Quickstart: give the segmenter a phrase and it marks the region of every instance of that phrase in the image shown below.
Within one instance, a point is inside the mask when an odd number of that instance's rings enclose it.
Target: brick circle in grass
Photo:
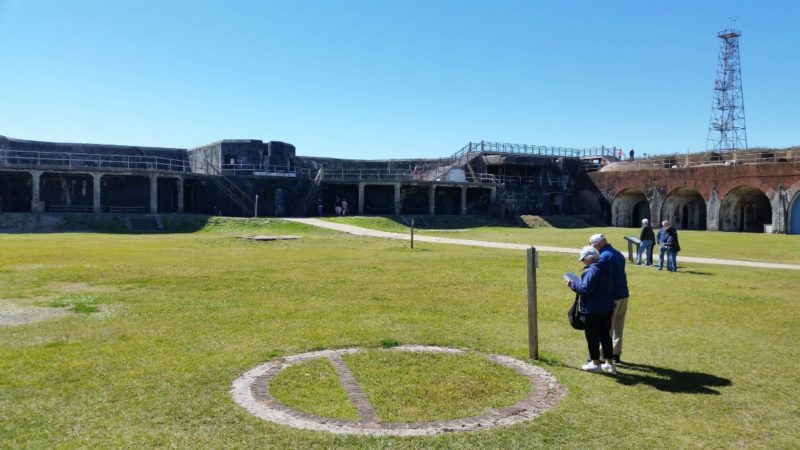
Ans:
[[[269,392],[269,381],[283,369],[295,364],[321,358],[330,358],[335,366],[337,360],[341,362],[341,355],[357,353],[362,349],[348,349],[326,350],[298,354],[265,363],[245,373],[233,382],[231,393],[234,400],[259,418],[295,428],[329,432],[338,434],[414,436],[489,429],[502,426],[508,426],[535,418],[555,405],[566,394],[566,389],[558,383],[552,375],[541,368],[504,355],[485,355],[490,361],[513,370],[529,379],[531,386],[531,394],[512,405],[499,410],[492,410],[479,416],[428,422],[398,423],[384,423],[369,414],[361,414],[361,420],[353,421],[329,418],[302,412],[289,407],[276,399]],[[400,346],[393,349],[397,351],[464,354],[463,350],[434,346]],[[354,401],[357,410],[360,402],[367,400],[356,394]]]

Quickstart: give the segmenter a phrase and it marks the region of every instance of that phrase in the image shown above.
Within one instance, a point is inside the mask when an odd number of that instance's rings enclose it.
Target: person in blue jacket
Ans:
[[[623,333],[628,305],[629,293],[625,268],[625,257],[617,250],[612,247],[607,241],[603,234],[595,234],[590,237],[589,242],[591,246],[598,250],[600,257],[600,262],[606,266],[610,273],[612,284],[612,294],[614,302],[614,309],[611,321],[611,331],[613,346],[613,356],[616,363],[620,363],[621,354],[623,345]]]
[[[614,309],[611,275],[600,261],[600,254],[593,246],[586,246],[581,250],[579,261],[585,265],[579,282],[567,281],[568,287],[581,296],[580,312],[586,315],[585,327],[584,331],[591,361],[581,367],[584,371],[616,373],[616,367],[613,360],[611,334],[610,333],[612,313]],[[601,345],[605,363],[601,363],[600,357]]]

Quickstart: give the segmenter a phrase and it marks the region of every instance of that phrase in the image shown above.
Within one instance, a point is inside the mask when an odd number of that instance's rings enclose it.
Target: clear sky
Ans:
[[[373,159],[448,156],[470,141],[483,140],[569,147],[618,146],[646,154],[705,150],[719,43],[716,33],[738,17],[747,132],[750,146],[786,147],[800,144],[800,1],[652,1],[287,0],[277,1],[203,0],[0,0],[0,135],[23,139],[188,148],[223,139],[281,140],[295,144],[299,155]]]

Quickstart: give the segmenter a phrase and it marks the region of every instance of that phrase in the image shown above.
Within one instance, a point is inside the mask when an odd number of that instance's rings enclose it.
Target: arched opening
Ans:
[[[612,205],[612,225],[620,227],[640,227],[642,219],[651,219],[649,203],[645,195],[641,191],[634,189],[626,189],[618,194],[614,199]]]
[[[670,220],[674,227],[681,229],[705,230],[707,213],[706,208],[706,204],[699,192],[690,188],[682,187],[672,191],[665,199],[661,211],[661,220]]]
[[[800,234],[800,191],[794,197],[790,204],[789,220],[788,229],[788,234]]]
[[[32,194],[32,177],[29,173],[21,172],[0,172],[0,212],[31,212]]]
[[[461,187],[438,186],[435,191],[435,214],[460,214],[461,210]]]
[[[721,202],[719,218],[721,231],[752,232],[763,232],[765,224],[772,224],[772,212],[769,200],[761,190],[751,186],[741,186],[730,190]]]

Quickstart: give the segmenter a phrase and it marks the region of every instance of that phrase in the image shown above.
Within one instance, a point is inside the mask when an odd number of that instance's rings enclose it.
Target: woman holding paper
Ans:
[[[580,251],[579,261],[585,265],[579,281],[568,280],[566,285],[581,296],[581,312],[586,314],[585,330],[584,330],[591,361],[581,367],[584,371],[616,373],[616,367],[613,360],[611,336],[610,332],[611,324],[611,318],[614,306],[612,291],[612,281],[607,267],[600,263],[598,250],[591,246],[586,246]],[[603,356],[606,362],[601,364],[600,357],[600,346],[602,342]]]

